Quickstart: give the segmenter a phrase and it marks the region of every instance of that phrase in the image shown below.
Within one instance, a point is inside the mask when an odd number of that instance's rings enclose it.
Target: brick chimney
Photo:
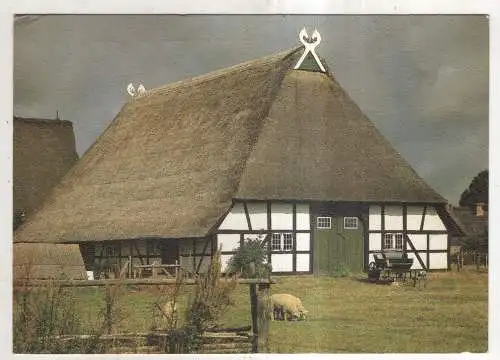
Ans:
[[[476,215],[477,217],[481,217],[485,215],[484,206],[486,204],[482,203],[476,203]]]

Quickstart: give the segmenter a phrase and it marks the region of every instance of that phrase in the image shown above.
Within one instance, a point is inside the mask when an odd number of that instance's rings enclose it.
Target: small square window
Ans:
[[[344,217],[344,229],[358,229],[358,218],[356,217]]]
[[[317,228],[320,229],[331,229],[331,217],[317,217]]]
[[[274,233],[272,234],[271,245],[271,250],[276,251],[280,251],[281,249],[281,234],[279,233]]]
[[[293,238],[291,233],[287,233],[283,234],[283,250],[286,251],[292,251],[293,247]]]

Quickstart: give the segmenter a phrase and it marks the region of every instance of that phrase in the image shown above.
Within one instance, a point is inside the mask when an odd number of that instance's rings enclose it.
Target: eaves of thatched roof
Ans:
[[[34,217],[16,232],[15,241],[71,242],[152,237],[163,238],[205,237],[228,210],[234,199],[275,199],[334,201],[446,203],[444,199],[428,186],[390,145],[354,103],[330,73],[292,70],[301,52],[299,48],[152,90],[127,102],[108,128],[57,187]]]

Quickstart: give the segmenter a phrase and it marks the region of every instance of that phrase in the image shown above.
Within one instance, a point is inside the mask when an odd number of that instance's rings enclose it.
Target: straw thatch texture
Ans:
[[[257,144],[248,161],[241,180],[237,197],[245,199],[289,199],[331,201],[396,202],[425,202],[436,203],[447,202],[425,183],[379,132],[369,119],[365,116],[333,77],[319,72],[291,71],[286,75],[261,132]]]
[[[405,202],[445,203],[444,199],[432,190],[399,155],[361,112],[331,75],[292,69],[301,51],[290,51],[159,88],[128,102],[105,132],[56,188],[38,213],[15,233],[15,242],[48,242],[95,241],[152,237],[167,238],[203,237],[214,227],[230,206],[234,198],[257,199]]]
[[[13,246],[13,279],[31,278],[44,279],[66,277],[72,279],[86,279],[85,267],[79,249],[79,245],[73,244],[57,244],[35,243],[15,243]]]
[[[63,180],[32,219],[20,227],[15,233],[14,242],[49,242],[140,238],[145,237],[191,237],[204,236],[229,207],[236,191],[247,159],[257,139],[261,126],[285,73],[296,60],[296,50],[257,60],[193,79],[152,90],[148,94],[128,102],[104,133]]]
[[[78,157],[75,147],[75,140],[72,123],[68,121],[19,118],[15,117],[13,123],[13,203],[15,212],[25,210],[27,216],[32,214],[39,206],[52,189],[76,162]]]

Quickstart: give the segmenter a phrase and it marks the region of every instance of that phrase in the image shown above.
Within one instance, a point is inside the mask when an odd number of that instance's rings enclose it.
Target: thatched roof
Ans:
[[[13,255],[14,259],[13,274],[13,279],[25,279],[29,278],[44,279],[56,278],[82,279],[86,279],[85,266],[79,249],[79,245],[75,244],[57,244],[35,243],[15,243],[13,246]]]
[[[33,119],[14,117],[13,126],[13,206],[15,212],[23,210],[28,216],[34,212],[53,188],[76,162],[78,158],[75,146],[75,138],[71,121],[59,120]]]
[[[389,144],[343,90],[331,74],[292,69],[302,49],[285,52],[149,91],[146,95],[128,101],[109,127],[56,188],[41,210],[15,233],[15,242],[43,241],[56,242],[141,238],[147,237],[180,238],[205,236],[229,208],[234,198],[299,200],[445,203],[444,199],[428,186]]]

